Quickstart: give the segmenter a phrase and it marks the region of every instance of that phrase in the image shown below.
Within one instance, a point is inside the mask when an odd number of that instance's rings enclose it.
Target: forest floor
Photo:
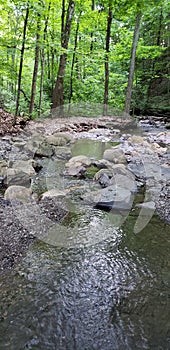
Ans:
[[[21,131],[23,128],[25,124],[23,118],[19,117],[17,118],[17,122],[15,126],[13,126],[14,119],[14,115],[9,113],[2,109],[0,109],[0,136],[3,136],[7,134],[15,134]]]

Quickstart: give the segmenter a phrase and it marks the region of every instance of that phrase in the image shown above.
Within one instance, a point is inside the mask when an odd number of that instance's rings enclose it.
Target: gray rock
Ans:
[[[62,159],[66,159],[66,160],[70,159],[71,155],[71,151],[69,147],[65,147],[57,146],[59,147],[54,147],[54,154],[57,158]]]
[[[102,187],[106,187],[108,186],[115,185],[121,188],[124,188],[129,190],[132,192],[136,192],[137,190],[137,185],[135,181],[135,177],[128,169],[127,170],[123,164],[117,164],[119,165],[115,165],[110,169],[102,169],[97,172],[94,177],[94,180],[97,180]]]
[[[66,170],[62,173],[66,176],[71,176],[80,177],[84,175],[86,171],[86,167],[82,166],[84,165],[75,166],[73,165],[71,166]]]
[[[47,136],[46,138],[46,142],[51,145],[58,146],[64,146],[68,143],[66,139],[65,138],[61,136],[57,136],[51,135],[52,136]]]
[[[32,193],[30,188],[27,188],[23,186],[17,186],[19,185],[13,186],[15,185],[8,187],[6,191],[4,196],[5,200],[13,201],[26,202],[30,202],[32,198]]]
[[[97,191],[93,191],[82,196],[82,199],[86,202],[95,205],[102,202],[105,203],[111,203],[112,208],[117,209],[125,210],[129,210],[131,208],[132,204],[132,197],[131,192],[127,189],[115,186],[110,186],[108,187]]]
[[[31,179],[29,175],[22,171],[18,169],[8,168],[7,171],[6,176],[4,180],[4,184],[8,186],[8,187],[14,185],[18,185],[28,187],[30,187]]]
[[[53,147],[47,143],[45,142],[44,142],[40,144],[39,145],[35,151],[35,155],[41,157],[51,157],[54,153]]]
[[[77,156],[73,157],[64,165],[69,168],[70,167],[74,167],[83,166],[87,167],[91,165],[92,163],[92,162],[89,157],[82,155]]]
[[[42,199],[43,200],[47,198],[55,198],[53,197],[58,198],[62,198],[66,196],[66,193],[64,191],[60,191],[57,189],[52,189],[48,191],[44,193],[43,192]]]
[[[55,132],[52,136],[56,138],[60,138],[60,137],[66,140],[64,141],[67,143],[73,142],[72,141],[74,140],[73,136],[67,133],[63,132]]]
[[[104,155],[103,153],[103,158],[110,162],[115,163],[126,163],[126,159],[124,153],[125,152],[121,149],[117,147],[116,147],[112,149],[109,149],[105,150]]]
[[[7,173],[8,165],[6,161],[2,160],[1,162],[0,160],[0,176],[4,178],[5,177]]]
[[[19,160],[15,161],[10,165],[11,167],[27,174],[31,177],[32,176],[36,174],[36,173],[32,165],[34,164],[34,160],[31,160],[31,159],[27,161],[23,160]]]

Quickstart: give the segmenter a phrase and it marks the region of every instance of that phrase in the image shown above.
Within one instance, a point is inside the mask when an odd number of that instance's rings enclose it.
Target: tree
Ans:
[[[62,107],[64,103],[64,78],[67,59],[67,52],[70,35],[71,27],[74,11],[75,4],[74,0],[69,0],[68,8],[67,9],[66,19],[64,22],[65,5],[64,0],[63,0],[62,15],[62,25],[61,40],[61,44],[62,52],[60,56],[60,58],[57,77],[56,84],[53,93],[52,105],[52,109],[59,107],[60,107],[60,111],[61,115],[63,113],[63,109]]]
[[[103,115],[105,116],[107,115],[108,103],[109,82],[109,51],[110,43],[111,27],[113,14],[112,13],[112,4],[111,0],[109,0],[109,5],[107,21],[107,26],[106,39],[106,43],[105,52],[106,50],[105,57],[105,81],[104,98],[104,102]]]
[[[41,51],[41,70],[40,87],[39,105],[39,109],[38,114],[40,117],[42,107],[43,89],[44,80],[44,76],[45,60],[45,56],[44,49],[46,42],[46,37],[48,24],[49,20],[51,5],[51,0],[48,5],[48,10],[46,16],[44,29],[43,34],[43,45]]]
[[[37,77],[38,71],[39,61],[40,43],[40,33],[41,19],[41,15],[42,14],[38,13],[37,18],[37,25],[36,40],[35,55],[34,64],[34,68],[32,80],[31,98],[29,109],[29,114],[31,117],[34,109],[34,105],[36,90]]]
[[[21,85],[22,73],[23,65],[24,53],[25,49],[26,31],[28,22],[29,12],[29,3],[28,1],[26,8],[26,12],[24,21],[23,36],[21,52],[20,58],[20,62],[18,78],[18,88],[16,104],[16,109],[13,123],[16,124],[16,121],[18,113],[19,105],[20,101]]]
[[[139,12],[136,17],[136,23],[134,31],[133,41],[131,53],[130,66],[128,81],[128,84],[126,92],[125,111],[125,113],[130,113],[130,108],[132,92],[133,82],[134,73],[135,65],[136,52],[139,36],[140,26],[142,15],[142,14],[143,13]]]

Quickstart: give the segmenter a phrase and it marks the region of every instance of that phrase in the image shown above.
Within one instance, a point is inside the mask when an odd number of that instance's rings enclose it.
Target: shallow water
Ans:
[[[71,205],[72,215],[69,220],[64,219],[60,226],[54,226],[56,237],[52,236],[51,244],[45,243],[46,239],[39,240],[30,247],[24,258],[14,270],[0,277],[0,350],[23,350],[27,349],[48,350],[100,350],[149,349],[170,350],[170,228],[154,216],[144,230],[136,235],[133,230],[139,213],[138,209],[133,209],[129,215],[124,217],[119,225],[120,213],[105,213],[75,200]],[[61,233],[67,234],[60,239],[56,239]]]
[[[170,232],[169,227],[160,222],[155,216],[145,229],[137,235],[133,234],[133,229],[137,213],[131,214],[120,229],[113,227],[113,222],[108,219],[108,214],[87,208],[77,219],[79,224],[78,231],[79,237],[83,237],[86,232],[93,234],[93,224],[97,221],[98,243],[95,238],[89,245],[84,244],[69,248],[55,246],[39,241],[32,245],[20,265],[12,272],[0,278],[1,293],[0,302],[1,313],[0,332],[0,349],[16,350],[21,349],[69,349],[90,349],[170,349],[170,343],[170,252]],[[73,226],[74,220],[70,224],[70,231]],[[105,225],[105,233],[103,229],[103,221]]]

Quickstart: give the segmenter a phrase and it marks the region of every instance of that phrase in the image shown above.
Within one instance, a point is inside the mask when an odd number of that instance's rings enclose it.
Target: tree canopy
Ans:
[[[127,104],[128,87],[131,89],[128,111],[136,113],[158,112],[169,113],[170,67],[169,63],[170,45],[170,4],[168,0],[157,1],[131,0],[48,0],[0,0],[0,19],[1,23],[0,38],[0,101],[1,107],[17,115],[23,111],[27,116],[35,117],[50,108],[69,103],[101,103],[123,111]],[[134,63],[132,68],[132,51],[134,47],[135,29],[140,13],[140,25],[134,55]],[[133,72],[131,82],[129,87],[130,72],[133,67]],[[105,108],[103,114],[108,114]]]

